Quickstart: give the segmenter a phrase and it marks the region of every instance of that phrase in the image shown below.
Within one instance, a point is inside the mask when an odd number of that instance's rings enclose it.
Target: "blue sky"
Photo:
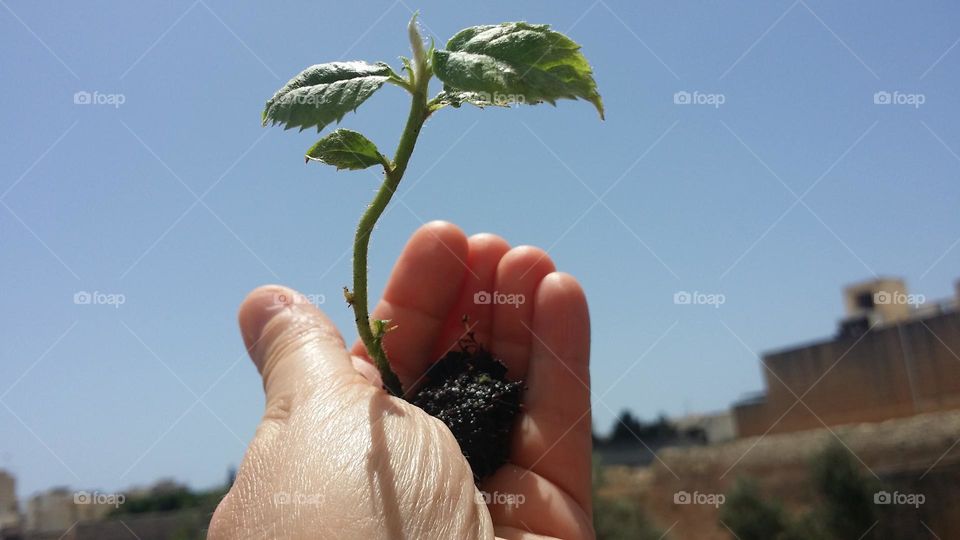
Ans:
[[[377,295],[406,237],[425,220],[450,219],[470,233],[494,231],[514,243],[547,247],[559,267],[581,279],[593,314],[594,424],[605,431],[622,408],[645,416],[721,410],[742,395],[763,388],[756,353],[830,335],[842,313],[841,286],[876,274],[903,276],[913,291],[932,299],[950,295],[960,266],[960,127],[957,100],[960,60],[957,5],[809,1],[640,3],[610,0],[572,4],[370,2],[365,10],[341,3],[262,4],[206,0],[153,3],[87,2],[80,4],[2,0],[0,4],[0,117],[8,132],[0,149],[0,434],[0,466],[16,473],[21,497],[57,484],[108,491],[172,476],[200,487],[222,483],[229,465],[238,463],[263,409],[260,384],[235,328],[235,309],[248,290],[262,283],[281,282],[330,301],[323,306],[349,337],[355,333],[338,291],[348,282],[352,228],[377,185],[375,176],[303,164],[302,156],[317,134],[261,129],[258,114],[271,92],[308,64],[342,59],[392,62],[408,51],[404,27],[414,8],[439,44],[464,26],[513,20],[550,23],[580,42],[595,71],[608,115],[603,123],[585,102],[500,110],[443,110],[427,124],[398,197],[372,239],[371,288]],[[405,119],[407,100],[399,88],[385,87],[342,124],[391,149]],[[720,306],[674,304],[679,291],[724,295]],[[123,296],[123,305],[74,303],[83,291]],[[74,94],[83,91],[123,104],[74,104]],[[723,104],[675,104],[676,92],[690,92],[692,100]],[[877,91],[905,103],[875,104]]]

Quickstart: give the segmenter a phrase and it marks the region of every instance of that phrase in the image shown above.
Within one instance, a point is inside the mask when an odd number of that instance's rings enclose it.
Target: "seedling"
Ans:
[[[506,460],[511,423],[519,408],[523,382],[506,380],[506,368],[470,336],[428,370],[425,384],[406,395],[390,364],[382,341],[387,332],[395,330],[390,321],[371,319],[368,312],[367,263],[369,239],[375,225],[392,198],[406,170],[422,126],[431,115],[446,107],[459,108],[464,102],[478,107],[547,103],[554,104],[559,99],[583,99],[594,105],[602,120],[603,107],[591,69],[578,44],[548,26],[517,22],[469,27],[452,36],[443,50],[425,46],[414,15],[408,26],[412,58],[401,57],[405,77],[383,62],[334,62],[309,66],[270,97],[261,116],[263,124],[281,124],[287,129],[316,127],[318,131],[339,121],[387,83],[403,88],[412,96],[407,120],[392,159],[388,159],[364,134],[339,128],[315,143],[306,153],[306,162],[317,161],[343,169],[357,170],[380,166],[384,173],[383,183],[361,218],[354,238],[353,289],[344,288],[345,299],[354,311],[358,334],[381,375],[386,391],[407,399],[444,421],[454,432],[478,479],[490,474]],[[429,80],[435,75],[443,84],[443,90],[429,99]]]

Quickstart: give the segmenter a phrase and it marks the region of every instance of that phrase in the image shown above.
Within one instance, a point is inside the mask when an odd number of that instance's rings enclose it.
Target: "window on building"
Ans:
[[[855,299],[856,304],[858,308],[868,310],[874,308],[875,305],[874,300],[874,295],[872,291],[866,291],[858,294]]]

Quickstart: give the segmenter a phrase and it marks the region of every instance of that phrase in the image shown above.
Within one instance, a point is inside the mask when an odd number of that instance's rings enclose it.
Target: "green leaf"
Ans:
[[[306,153],[306,161],[315,160],[334,166],[338,169],[358,170],[381,164],[389,167],[389,162],[378,150],[374,143],[358,132],[345,129],[337,129],[313,145]]]
[[[371,64],[357,61],[353,62],[336,62],[314,65],[305,69],[286,84],[268,101],[262,114],[262,124],[283,124],[286,130],[297,126],[301,130],[314,126],[319,131],[328,124],[340,121],[346,113],[354,110],[385,83],[393,71],[384,63]]]
[[[413,73],[413,68],[411,59],[404,56],[400,56],[399,58],[404,67],[402,71],[406,71],[409,73]]]
[[[554,104],[557,99],[583,99],[593,104],[603,119],[603,105],[589,64],[580,51],[580,46],[563,34],[550,30],[549,26],[515,22],[472,27],[462,30],[449,40],[445,50],[436,50],[433,55],[433,70],[437,77],[445,83],[445,89],[482,93],[492,96],[492,102],[534,103],[545,102]]]

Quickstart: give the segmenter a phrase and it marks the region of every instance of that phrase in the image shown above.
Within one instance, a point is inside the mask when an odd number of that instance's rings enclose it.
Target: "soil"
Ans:
[[[507,368],[488,351],[476,342],[472,335],[461,341],[459,350],[452,350],[428,369],[424,383],[410,401],[446,424],[455,437],[471,467],[476,483],[488,477],[508,460],[512,430],[516,416],[521,409],[521,397],[525,387],[523,381],[511,381],[506,378]]]

